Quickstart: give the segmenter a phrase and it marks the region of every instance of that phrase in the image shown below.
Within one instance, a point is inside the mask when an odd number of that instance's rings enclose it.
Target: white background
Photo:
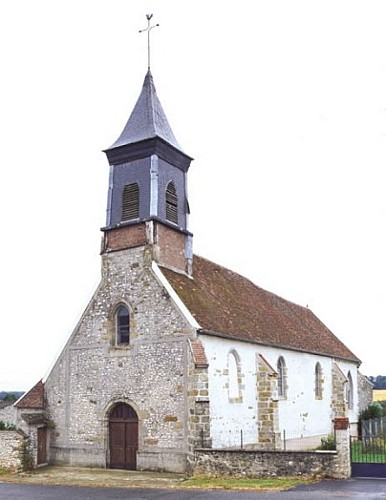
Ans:
[[[362,372],[368,375],[385,374],[385,306],[386,204],[384,181],[386,135],[386,5],[385,1],[241,0],[236,1],[144,0],[10,0],[0,3],[1,88],[0,96],[1,184],[1,339],[0,390],[27,390],[44,375],[75,326],[100,279],[100,229],[105,223],[109,165],[101,150],[111,145],[120,133],[138,97],[147,68],[147,36],[137,32],[148,24],[145,15],[152,11],[159,26],[152,31],[152,70],[157,92],[176,137],[186,153],[194,157],[189,176],[191,219],[195,252],[247,276],[258,285],[310,309],[363,361]]]

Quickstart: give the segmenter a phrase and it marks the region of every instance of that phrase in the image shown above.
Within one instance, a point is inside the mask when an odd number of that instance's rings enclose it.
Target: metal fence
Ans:
[[[264,442],[258,440],[257,433],[250,430],[246,431],[243,429],[230,429],[223,439],[223,444],[220,448],[229,449],[262,450],[273,451],[303,451],[326,450],[335,450],[335,436],[326,434],[320,435],[306,435],[299,433],[292,433],[284,430],[280,433],[272,433],[272,435],[265,436]],[[204,448],[207,446],[207,441],[202,431],[201,438],[201,447]]]
[[[281,438],[282,446],[283,451],[303,451],[326,450],[335,450],[335,436],[326,434],[320,435],[306,435],[292,434],[287,432],[283,430]]]
[[[376,464],[377,463],[382,464],[386,463],[386,417],[381,417],[376,419],[362,420],[360,423],[360,432],[358,437],[351,437],[351,459],[352,463]]]
[[[372,436],[368,435],[365,437],[351,437],[351,461],[354,463],[386,463],[386,435],[374,435]]]

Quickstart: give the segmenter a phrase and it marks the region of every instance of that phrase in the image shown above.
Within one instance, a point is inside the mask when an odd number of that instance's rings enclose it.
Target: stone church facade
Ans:
[[[105,151],[110,167],[106,225],[103,229],[101,281],[79,322],[48,376],[16,403],[18,423],[28,432],[34,432],[37,449],[41,448],[39,463],[135,469],[186,471],[194,467],[194,450],[198,447],[236,448],[241,445],[254,449],[281,449],[283,431],[294,437],[324,436],[332,432],[332,419],[347,415],[354,426],[357,419],[358,405],[357,376],[359,359],[322,324],[309,309],[298,306],[258,287],[245,278],[206,259],[192,255],[192,235],[188,227],[187,174],[192,158],[185,154],[176,140],[157,96],[152,76],[149,70],[134,109],[119,139]]]

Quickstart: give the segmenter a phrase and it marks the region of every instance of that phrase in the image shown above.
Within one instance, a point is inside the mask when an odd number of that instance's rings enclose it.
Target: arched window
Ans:
[[[138,183],[126,184],[123,190],[122,197],[122,221],[130,220],[139,218],[139,212],[140,198],[139,187]]]
[[[278,360],[277,364],[278,382],[278,396],[282,398],[286,397],[287,390],[286,381],[286,367],[285,362],[283,357],[281,355]]]
[[[321,366],[319,362],[317,362],[315,366],[315,398],[318,399],[322,399],[322,370]]]
[[[347,377],[347,396],[346,394],[348,409],[351,410],[354,408],[354,399],[353,382],[352,377],[350,372],[349,370]]]
[[[130,317],[129,312],[126,306],[120,305],[116,312],[116,338],[117,344],[128,344],[130,341]]]
[[[167,186],[166,193],[166,220],[178,224],[178,199],[176,189],[174,184],[171,180]]]
[[[228,397],[230,402],[240,401],[240,396],[239,363],[239,359],[237,353],[233,351],[231,351],[228,356]]]

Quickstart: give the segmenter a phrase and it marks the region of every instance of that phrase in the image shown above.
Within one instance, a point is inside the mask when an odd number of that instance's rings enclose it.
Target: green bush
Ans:
[[[366,409],[361,412],[359,416],[359,420],[368,420],[382,417],[383,415],[383,409],[382,405],[378,402],[373,402],[369,404],[369,405]]]
[[[328,435],[327,437],[323,438],[321,438],[321,445],[316,449],[321,450],[336,450],[336,444],[335,437],[332,435]]]
[[[15,425],[14,424],[10,424],[0,420],[0,430],[11,431],[15,430],[17,429]]]
[[[379,401],[377,402],[381,405],[383,414],[382,416],[386,416],[386,401]]]

